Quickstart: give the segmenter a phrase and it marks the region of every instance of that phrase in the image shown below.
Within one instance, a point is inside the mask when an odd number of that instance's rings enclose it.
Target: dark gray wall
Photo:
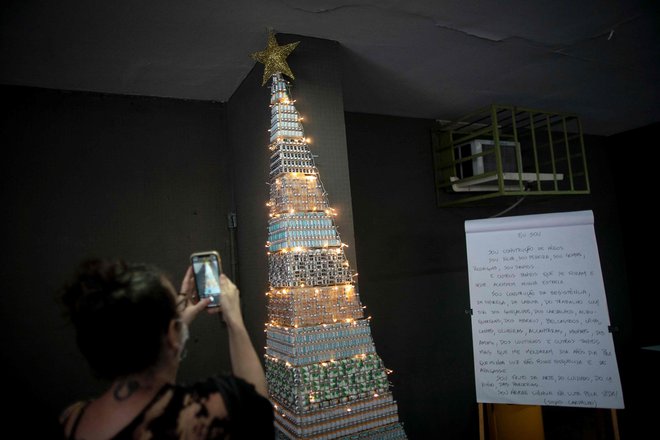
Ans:
[[[645,256],[654,253],[658,220],[651,212],[651,206],[655,208],[657,198],[655,188],[657,184],[657,165],[660,158],[660,153],[654,140],[660,129],[660,122],[642,128],[608,137],[607,147],[615,165],[612,170],[613,177],[617,180],[616,190],[625,246],[629,278],[631,306],[635,313],[634,327],[636,344],[640,347],[656,345],[660,345],[660,326],[657,321],[657,314],[660,309],[660,296],[656,292],[653,275],[656,270],[657,258]]]
[[[656,285],[657,261],[656,255],[658,220],[652,212],[656,205],[657,165],[660,159],[660,153],[654,141],[660,127],[660,122],[645,127],[611,136],[607,140],[607,149],[612,159],[612,177],[617,182],[615,186],[623,234],[629,285],[629,298],[633,315],[632,326],[634,338],[628,347],[626,360],[628,388],[623,390],[626,400],[626,422],[639,426],[640,432],[651,432],[657,429],[657,404],[649,404],[660,392],[660,382],[657,378],[660,367],[660,351],[643,348],[650,346],[660,346],[660,326],[658,322],[658,312],[660,308],[660,296]]]
[[[265,249],[267,209],[269,89],[260,87],[261,67],[254,69],[226,106],[214,103],[65,92],[1,86],[3,113],[0,126],[4,154],[0,164],[5,249],[2,255],[3,292],[0,307],[4,323],[2,360],[13,405],[8,418],[27,420],[31,429],[49,434],[58,429],[50,422],[69,401],[94,395],[104,386],[93,379],[75,348],[72,332],[55,304],[54,292],[83,256],[108,255],[155,263],[170,272],[177,283],[191,251],[216,247],[224,257],[225,270],[230,270],[226,214],[234,208],[238,213],[240,280],[246,322],[259,352],[263,352],[267,278]],[[298,78],[292,93],[303,116],[332,205],[350,200],[354,211],[356,245],[361,297],[371,320],[377,351],[389,368],[401,417],[410,438],[477,438],[477,415],[474,394],[470,323],[463,311],[469,305],[463,220],[490,216],[511,204],[509,199],[490,207],[436,208],[429,132],[433,121],[358,114],[337,115],[341,91],[334,68],[335,44],[306,38],[289,61]],[[640,344],[656,343],[654,286],[644,277],[653,270],[652,261],[637,259],[637,243],[652,243],[653,220],[642,212],[622,182],[622,149],[645,145],[644,135],[630,133],[608,139],[588,138],[591,196],[527,199],[508,215],[593,209],[611,319],[621,330],[614,335],[627,409],[620,412],[622,433],[630,435],[632,423],[650,426],[654,416],[640,400],[657,388],[658,356],[638,349]],[[182,368],[181,380],[189,380],[229,368],[224,330],[216,321],[203,316],[193,326],[189,355]],[[591,410],[543,409],[549,439],[608,438],[608,418]],[[341,144],[346,134],[350,167],[350,198],[345,198],[348,178],[341,175]],[[351,229],[345,217],[351,206],[338,209],[341,233]],[[337,171],[326,168],[333,153],[340,164]],[[635,289],[629,293],[625,262]],[[640,188],[653,188],[650,175]],[[235,202],[231,201],[230,179],[235,187]],[[43,422],[35,424],[35,405]]]
[[[170,273],[177,288],[192,251],[214,248],[227,255],[226,213],[229,209],[229,193],[226,176],[227,152],[223,105],[215,103],[64,92],[5,86],[0,88],[2,99],[1,140],[3,147],[0,165],[4,233],[2,259],[3,292],[0,296],[3,327],[2,366],[10,392],[6,394],[10,407],[10,417],[29,420],[25,424],[13,423],[37,438],[39,431],[49,429],[63,407],[77,399],[93,397],[104,386],[93,378],[76,348],[71,327],[67,325],[55,300],[55,292],[84,257],[106,256],[153,263]],[[193,324],[189,355],[179,375],[183,381],[229,368],[224,332],[217,320],[204,315]]]
[[[237,221],[237,236],[238,270],[237,283],[241,293],[242,304],[248,330],[259,354],[264,354],[265,336],[263,332],[266,319],[266,295],[268,279],[265,243],[267,231],[268,172],[269,168],[267,160],[268,130],[270,123],[269,103],[270,97],[266,88],[258,87],[261,83],[261,73],[255,67],[234,94],[227,104],[228,114],[227,123],[229,140],[232,147],[232,155],[229,168],[230,177],[234,183],[235,209]]]
[[[441,433],[444,438],[478,438],[478,420],[475,399],[470,319],[463,311],[469,307],[468,279],[464,229],[464,220],[488,217],[501,211],[517,199],[503,199],[492,206],[444,208],[436,207],[430,132],[433,121],[347,113],[346,122],[355,223],[357,256],[360,269],[361,296],[374,318],[372,322],[373,335],[380,354],[394,373],[391,377],[406,430],[412,439],[427,438],[434,433]],[[588,196],[568,196],[538,199],[530,197],[507,215],[519,215],[592,209],[595,216],[595,226],[611,319],[621,329],[614,336],[625,394],[632,390],[631,351],[632,333],[624,253],[615,187],[617,183],[604,139],[589,137],[586,142],[592,194]],[[544,409],[546,438],[592,438],[581,435],[607,435],[609,427],[594,410]]]

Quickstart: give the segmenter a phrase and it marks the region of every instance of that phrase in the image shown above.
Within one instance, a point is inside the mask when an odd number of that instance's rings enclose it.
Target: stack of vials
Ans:
[[[389,372],[376,352],[370,330],[369,318],[365,318],[363,309],[334,219],[335,213],[328,203],[328,199],[304,134],[301,118],[290,96],[288,84],[279,73],[272,76],[271,89],[270,166],[270,187],[268,241],[269,277],[267,339],[265,362],[270,395],[276,411],[276,424],[279,439],[406,439],[405,433],[398,419],[397,406],[390,391]]]

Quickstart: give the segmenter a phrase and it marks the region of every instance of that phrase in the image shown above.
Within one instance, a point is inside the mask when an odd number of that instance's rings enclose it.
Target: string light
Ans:
[[[269,234],[266,244],[269,268],[270,291],[266,292],[269,318],[264,330],[267,342],[265,360],[269,391],[281,425],[286,417],[286,427],[294,438],[346,435],[359,432],[365,426],[374,427],[397,422],[396,406],[389,392],[388,371],[375,351],[369,324],[371,316],[364,318],[365,306],[361,305],[355,283],[357,273],[352,272],[345,254],[348,244],[341,241],[336,225],[337,209],[329,206],[326,192],[308,146],[313,140],[304,134],[302,123],[304,119],[297,111],[288,92],[288,84],[276,73],[272,82],[270,143],[268,147],[271,160],[268,208]],[[394,440],[406,438],[403,430],[399,428],[388,437]],[[352,412],[350,425],[342,421],[342,416]],[[302,435],[302,419],[307,434]],[[391,406],[383,406],[389,398]]]

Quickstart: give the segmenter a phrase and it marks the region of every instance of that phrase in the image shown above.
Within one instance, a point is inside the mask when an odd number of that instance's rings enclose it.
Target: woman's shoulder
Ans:
[[[181,385],[177,387],[179,391],[189,395],[192,400],[207,400],[216,396],[220,396],[228,412],[232,412],[246,405],[254,406],[257,401],[270,407],[270,402],[258,393],[253,385],[242,379],[232,375],[220,375],[210,377],[205,380],[188,385]]]
[[[114,439],[140,437],[163,438],[195,438],[201,429],[205,433],[204,438],[210,439],[239,438],[274,438],[273,411],[270,401],[256,392],[255,387],[242,379],[229,375],[211,377],[205,380],[186,385],[168,385],[163,387],[154,398],[130,424],[114,437]],[[89,402],[79,401],[66,408],[60,418],[66,437],[70,435]]]
[[[183,392],[181,414],[188,418],[198,418],[201,414],[205,418],[210,417],[225,430],[237,433],[253,433],[270,432],[273,425],[273,410],[270,401],[258,393],[253,385],[240,378],[230,375],[211,377],[205,380],[189,385],[178,386],[178,391]]]

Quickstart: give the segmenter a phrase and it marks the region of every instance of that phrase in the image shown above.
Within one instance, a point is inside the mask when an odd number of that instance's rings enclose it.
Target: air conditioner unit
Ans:
[[[476,139],[466,143],[455,147],[455,159],[458,160],[487,151],[492,150],[491,152],[456,165],[456,178],[461,179],[469,177],[477,176],[485,173],[497,171],[496,156],[494,149],[495,145],[494,141],[489,139]],[[511,172],[517,172],[516,159],[516,146],[518,143],[510,141],[499,141],[502,164],[502,172],[506,173]]]
[[[481,153],[485,154],[456,164],[455,176],[450,177],[453,192],[492,191],[499,191],[497,163],[496,154],[494,150],[495,144],[493,140],[487,139],[477,139],[454,147],[455,161]],[[563,174],[559,173],[550,174],[546,173],[525,172],[518,170],[517,151],[520,147],[520,143],[509,141],[499,141],[502,166],[501,175],[504,182],[504,191],[521,191],[521,182],[528,183],[539,181],[563,181]],[[461,180],[471,178],[465,182]],[[489,174],[480,178],[483,174]]]

